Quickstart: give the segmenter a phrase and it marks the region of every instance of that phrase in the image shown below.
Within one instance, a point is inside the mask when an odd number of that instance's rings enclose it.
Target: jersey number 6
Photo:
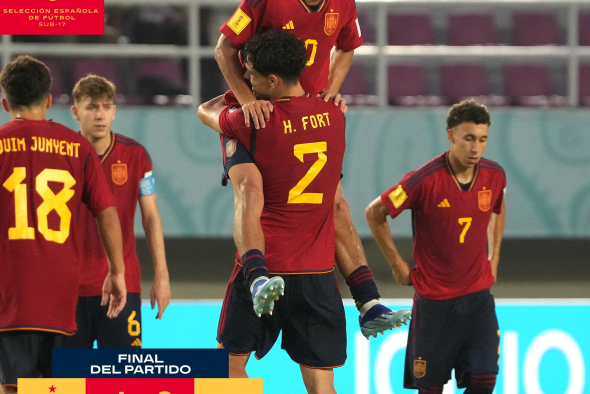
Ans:
[[[76,193],[71,189],[77,182],[67,170],[45,169],[36,177],[36,191],[42,197],[43,203],[37,208],[38,230],[48,242],[64,243],[70,235],[71,212],[66,204]],[[3,187],[15,195],[15,227],[8,228],[8,240],[35,239],[35,232],[33,227],[28,227],[27,185],[22,183],[26,177],[26,167],[15,167],[11,176],[4,182]],[[48,215],[54,209],[60,218],[60,230],[56,231],[49,228],[48,223]],[[48,182],[58,182],[63,183],[63,189],[56,195],[49,186]]]
[[[304,162],[304,154],[310,154],[317,153],[318,158],[305,175],[290,191],[288,201],[289,204],[300,204],[304,203],[315,204],[321,204],[323,199],[323,193],[303,193],[303,191],[316,177],[325,165],[327,161],[327,157],[325,153],[327,150],[327,142],[316,142],[314,143],[298,144],[294,146],[294,155],[302,162]]]

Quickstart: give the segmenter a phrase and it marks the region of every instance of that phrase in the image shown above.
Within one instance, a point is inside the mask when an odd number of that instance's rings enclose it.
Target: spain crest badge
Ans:
[[[490,190],[486,190],[484,187],[484,190],[478,192],[478,203],[480,210],[485,211],[483,212],[488,211],[491,207],[492,195],[492,191]]]
[[[128,180],[127,165],[124,163],[120,163],[120,161],[119,160],[117,164],[112,164],[111,168],[112,170],[112,179],[115,184],[119,185],[123,185]]]
[[[337,13],[326,13],[325,16],[325,24],[324,29],[325,33],[329,36],[335,33],[338,25],[339,14]]]
[[[427,364],[425,360],[417,359],[419,360],[414,360],[413,372],[415,377],[417,378],[421,378],[425,376],[426,372],[426,364]]]

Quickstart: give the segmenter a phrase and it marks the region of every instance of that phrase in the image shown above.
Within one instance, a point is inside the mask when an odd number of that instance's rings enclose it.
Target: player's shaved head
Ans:
[[[0,74],[0,83],[9,107],[12,110],[31,107],[41,103],[48,96],[51,83],[51,79],[49,69],[44,63],[30,56],[21,55],[12,61],[4,68]]]
[[[273,74],[281,78],[288,86],[296,83],[303,72],[307,62],[307,53],[304,42],[300,40],[292,34],[282,30],[271,30],[271,31],[253,36],[246,43],[244,50],[246,61],[250,63],[253,69],[262,75],[267,76]]]
[[[105,78],[92,74],[90,74],[79,80],[74,87],[73,91],[73,95],[75,103],[78,103],[88,96],[92,101],[101,98],[105,98],[109,101],[114,101],[116,94],[116,88],[114,84]]]
[[[491,125],[491,120],[490,115],[486,106],[477,102],[472,99],[467,99],[455,104],[451,107],[447,116],[447,129],[451,129],[465,122],[471,122],[477,125],[482,124]]]

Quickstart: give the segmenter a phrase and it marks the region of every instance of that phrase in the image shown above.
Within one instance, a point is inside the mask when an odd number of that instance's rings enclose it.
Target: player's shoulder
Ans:
[[[422,166],[415,170],[410,172],[404,176],[403,181],[407,187],[411,190],[415,189],[419,185],[432,177],[441,171],[446,170],[447,166],[445,153],[438,156],[434,158]]]
[[[482,170],[489,171],[496,174],[501,174],[501,176],[505,177],[505,171],[502,166],[498,163],[494,161],[486,159],[487,158],[482,157],[480,160],[480,167]]]
[[[114,133],[116,141],[116,143],[124,146],[130,150],[135,151],[137,151],[143,153],[148,153],[147,149],[140,143],[137,141],[131,138],[124,135],[118,133]]]

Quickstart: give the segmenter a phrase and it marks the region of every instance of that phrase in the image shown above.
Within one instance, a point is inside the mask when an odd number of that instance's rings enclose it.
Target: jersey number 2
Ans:
[[[76,193],[71,189],[77,182],[67,170],[45,169],[36,178],[36,191],[42,197],[43,203],[37,208],[38,230],[48,242],[64,243],[70,235],[71,212],[66,204]],[[15,195],[15,227],[8,228],[8,240],[36,239],[34,228],[28,226],[27,185],[22,183],[26,177],[26,167],[15,167],[11,176],[4,182],[3,187]],[[54,209],[60,218],[60,230],[56,231],[49,228],[48,223],[48,215]],[[49,186],[49,182],[58,182],[63,183],[63,189],[56,195]]]
[[[327,142],[316,142],[314,143],[298,144],[294,146],[294,155],[302,162],[304,162],[304,154],[310,154],[317,153],[318,158],[305,175],[290,191],[288,201],[289,204],[300,204],[304,203],[315,204],[321,204],[323,199],[323,193],[303,193],[303,191],[316,177],[325,165],[327,161],[327,157],[325,153],[327,150]]]

